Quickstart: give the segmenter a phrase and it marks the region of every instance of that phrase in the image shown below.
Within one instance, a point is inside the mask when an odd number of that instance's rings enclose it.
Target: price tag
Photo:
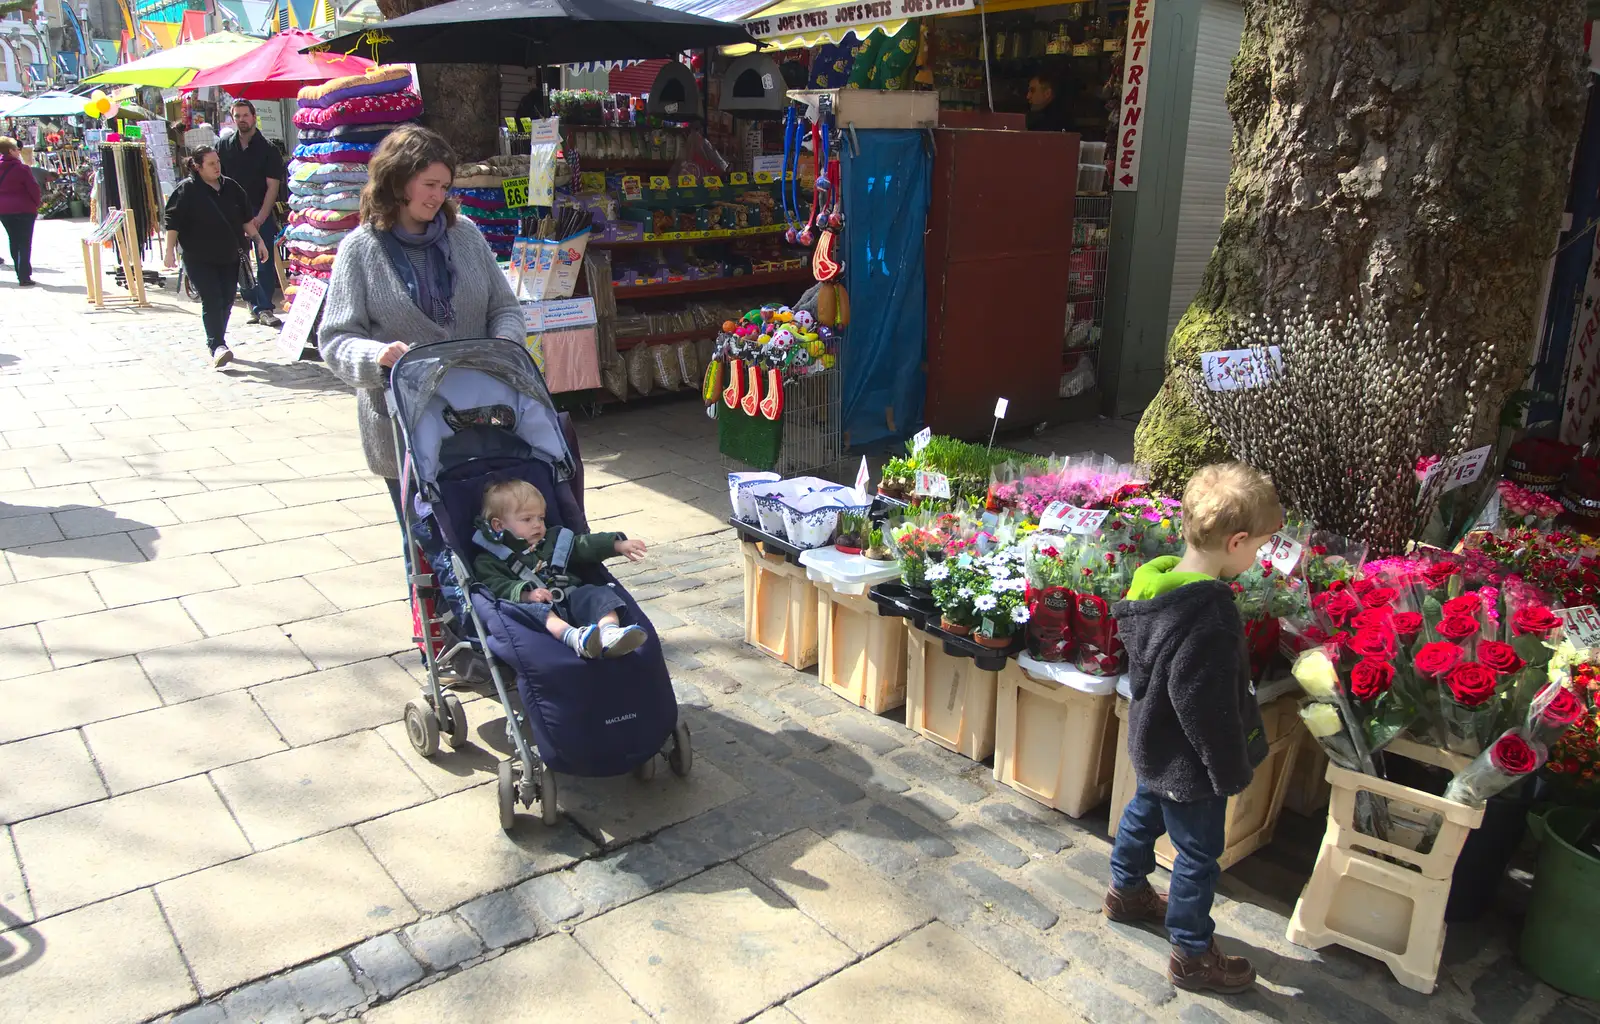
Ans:
[[[868,484],[870,480],[870,476],[867,458],[863,455],[855,481],[855,486],[856,490],[864,495]]]
[[[1258,551],[1258,557],[1269,562],[1273,567],[1286,576],[1291,574],[1298,564],[1304,547],[1298,542],[1283,534],[1277,532]]]
[[[912,455],[918,454],[928,445],[931,440],[932,433],[930,428],[924,428],[913,435],[912,441]]]
[[[512,178],[503,179],[502,186],[505,197],[506,207],[515,209],[528,206],[529,180],[527,176]]]
[[[1004,398],[998,398],[993,413],[995,419],[1004,419],[1008,408],[1008,399]]]
[[[669,177],[662,175],[651,175],[649,188],[654,191],[667,191],[671,186]]]
[[[1109,510],[1099,510],[1070,507],[1063,516],[1063,524],[1071,533],[1081,535],[1097,532],[1109,514]]]
[[[683,189],[695,188],[698,184],[698,180],[694,175],[688,174],[678,175],[677,182],[678,188]]]
[[[1567,636],[1577,648],[1592,648],[1600,645],[1600,614],[1592,604],[1574,608],[1560,609],[1555,612],[1564,622]]]
[[[1056,501],[1049,504],[1042,513],[1040,519],[1040,530],[1045,531],[1060,530],[1065,524],[1065,515],[1072,506],[1064,501]]]
[[[504,121],[507,129],[514,133],[517,131],[517,121],[515,117],[505,117]]]
[[[750,179],[746,172],[735,171],[730,173],[729,178],[730,185],[735,186],[748,186]]]
[[[702,179],[702,183],[705,188],[710,189],[715,188],[719,189],[723,187],[723,180],[718,176],[707,175]]]
[[[287,356],[297,356],[313,339],[311,333],[328,288],[328,283],[315,277],[305,276],[301,280],[292,305],[279,337],[279,349]]]
[[[774,181],[773,173],[766,171],[756,171],[754,177],[756,184],[770,184]]]
[[[632,175],[622,177],[621,182],[624,198],[631,201],[636,201],[642,198],[642,181],[640,176]]]
[[[1201,370],[1207,388],[1212,391],[1220,391],[1250,389],[1264,385],[1281,372],[1283,367],[1281,350],[1277,345],[1267,348],[1267,358],[1271,364],[1270,369],[1266,361],[1259,358],[1254,350],[1247,349],[1206,352],[1201,354]]]
[[[1490,445],[1478,448],[1451,459],[1442,459],[1427,471],[1421,484],[1421,489],[1425,491],[1437,482],[1442,475],[1444,479],[1440,489],[1440,494],[1472,484],[1481,476],[1488,463],[1494,446]]]
[[[580,173],[580,189],[584,192],[595,193],[605,191],[606,181],[604,172],[585,171]]]
[[[533,118],[521,118],[520,121],[521,132],[531,134],[533,123]]]
[[[915,493],[927,496],[947,499],[951,497],[949,478],[945,474],[921,470],[917,470],[915,484]]]
[[[526,121],[530,132],[532,145],[551,144],[559,144],[561,140],[559,129],[559,118],[552,117],[540,120],[536,124],[530,120]]]

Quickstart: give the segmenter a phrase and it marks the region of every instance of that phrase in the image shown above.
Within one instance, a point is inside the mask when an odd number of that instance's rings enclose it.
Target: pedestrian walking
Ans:
[[[247,290],[244,297],[251,307],[251,323],[281,329],[281,322],[274,312],[278,279],[275,260],[275,249],[278,227],[274,214],[275,205],[286,180],[286,166],[278,148],[258,132],[255,107],[250,100],[238,99],[231,106],[236,131],[220,138],[217,147],[223,174],[242,185],[249,203],[250,221],[267,244],[258,254],[254,288]]]
[[[373,153],[360,205],[361,224],[340,243],[324,305],[318,338],[321,357],[337,377],[357,389],[358,424],[369,469],[387,481],[398,515],[402,500],[391,424],[385,401],[386,371],[414,344],[460,338],[498,337],[521,344],[527,339],[523,313],[486,240],[470,222],[459,216],[448,194],[457,157],[441,136],[420,126],[406,126],[388,135]]]
[[[8,237],[10,254],[19,286],[32,287],[31,242],[41,198],[41,189],[31,169],[21,161],[17,142],[13,138],[0,136],[0,222]]]
[[[242,258],[248,258],[248,238],[261,245],[243,187],[223,174],[219,157],[212,147],[202,146],[189,155],[190,176],[178,185],[167,202],[165,216],[166,231],[165,266],[175,269],[180,245],[185,269],[202,302],[202,320],[214,367],[221,368],[234,358],[224,338],[230,312],[238,289]]]

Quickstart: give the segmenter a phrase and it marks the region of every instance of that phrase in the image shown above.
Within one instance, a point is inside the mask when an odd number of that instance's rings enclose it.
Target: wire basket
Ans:
[[[836,368],[785,382],[781,440],[777,447],[775,462],[769,465],[760,465],[766,458],[734,445],[722,444],[721,464],[729,472],[753,469],[774,471],[785,477],[806,474],[830,477],[842,462],[841,371]],[[731,413],[723,407],[718,410],[719,416]]]

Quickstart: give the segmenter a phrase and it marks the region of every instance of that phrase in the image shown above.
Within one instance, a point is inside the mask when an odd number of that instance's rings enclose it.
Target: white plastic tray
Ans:
[[[862,595],[873,585],[900,578],[900,570],[897,563],[874,562],[861,555],[852,555],[839,551],[833,544],[823,547],[803,551],[799,558],[800,564],[806,567],[808,578],[814,582],[828,583],[837,593],[849,595]]]
[[[1085,673],[1064,662],[1049,663],[1040,661],[1025,652],[1018,655],[1018,665],[1030,676],[1041,682],[1049,682],[1063,685],[1087,694],[1098,696],[1111,694],[1117,689],[1119,677],[1098,676]]]

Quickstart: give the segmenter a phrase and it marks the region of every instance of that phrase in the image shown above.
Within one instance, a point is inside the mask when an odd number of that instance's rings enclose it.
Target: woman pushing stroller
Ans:
[[[501,600],[523,603],[543,629],[584,658],[617,658],[632,652],[647,640],[647,633],[637,625],[621,626],[618,611],[627,605],[611,587],[585,584],[568,570],[601,562],[617,554],[636,562],[646,557],[646,545],[619,532],[577,534],[562,527],[548,534],[545,521],[546,502],[537,487],[521,479],[493,482],[485,489],[482,514],[477,521],[473,541],[484,551],[473,560],[473,575]]]

